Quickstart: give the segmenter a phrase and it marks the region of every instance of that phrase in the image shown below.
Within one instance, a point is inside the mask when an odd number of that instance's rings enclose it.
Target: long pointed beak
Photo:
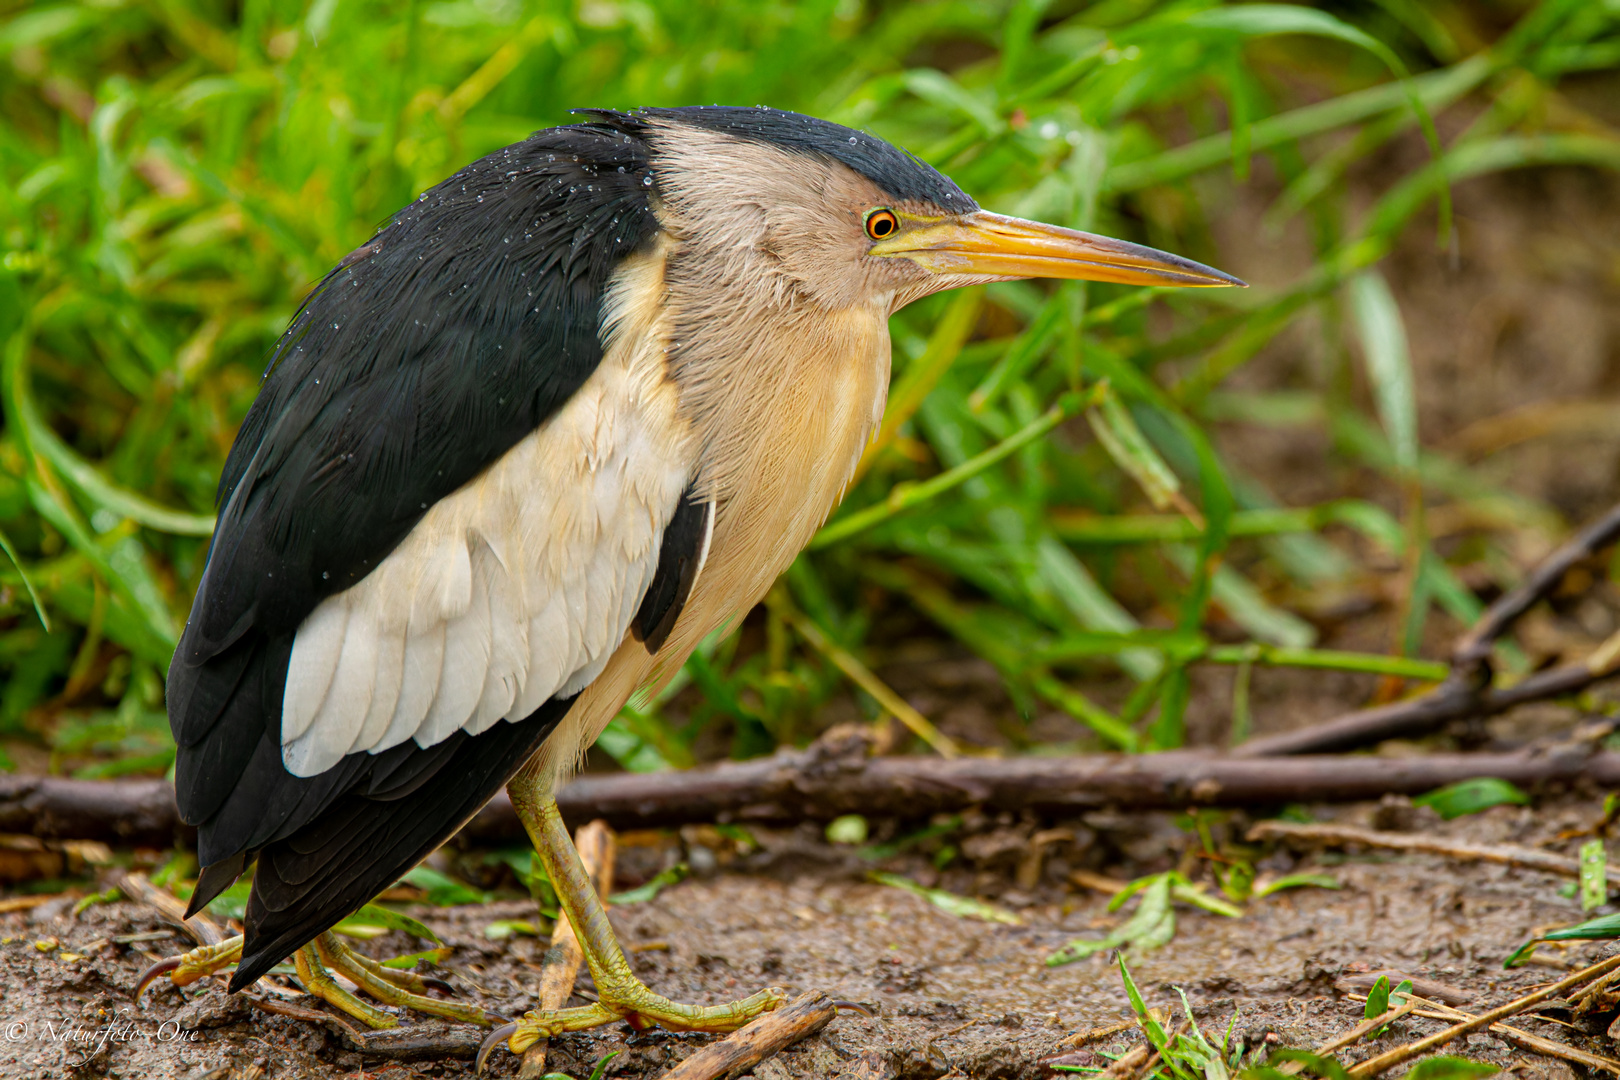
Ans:
[[[895,238],[874,243],[869,250],[873,256],[905,258],[936,274],[991,275],[1000,277],[1081,279],[1125,284],[1190,287],[1247,287],[1246,283],[1226,273],[1170,253],[1106,237],[979,210],[959,218],[902,230]]]

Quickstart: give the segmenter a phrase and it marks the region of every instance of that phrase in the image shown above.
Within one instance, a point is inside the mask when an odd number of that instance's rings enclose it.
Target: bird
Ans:
[[[1082,279],[1145,286],[1242,287],[1235,276],[1153,248],[986,211],[934,166],[867,132],[768,106],[592,109],[469,164],[404,207],[314,286],[275,346],[219,480],[216,530],[167,682],[177,808],[198,833],[195,914],[254,866],[242,935],[156,964],[140,987],[165,974],[178,985],[236,965],[228,989],[239,992],[291,954],[304,989],[374,1028],[398,1021],[335,982],[334,970],[381,1003],[498,1028],[514,1051],[550,1035],[618,1020],[679,1030],[731,1031],[786,1000],[776,987],[721,1006],[670,1002],[634,978],[552,797],[631,695],[661,688],[707,635],[748,613],[837,506],[883,414],[890,375],[890,314],[942,289],[1022,278]],[[354,954],[330,930],[453,836],[504,785],[580,940],[600,1001],[508,1019],[428,992],[437,981]]]

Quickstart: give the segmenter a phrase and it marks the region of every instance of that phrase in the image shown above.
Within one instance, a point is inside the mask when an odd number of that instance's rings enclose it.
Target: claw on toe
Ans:
[[[475,1060],[475,1073],[481,1074],[491,1054],[498,1048],[501,1043],[510,1039],[517,1033],[519,1025],[515,1023],[509,1023],[493,1029],[482,1043]],[[521,1053],[520,1049],[513,1053]]]
[[[198,981],[238,962],[241,955],[243,939],[237,936],[213,945],[202,946],[180,955],[159,961],[150,967],[141,975],[134,995],[137,999],[147,987],[160,976],[167,974],[172,985],[182,987]]]
[[[176,956],[163,959],[151,965],[141,975],[132,997],[138,999],[147,987],[160,976],[177,969],[180,965],[182,957]]]

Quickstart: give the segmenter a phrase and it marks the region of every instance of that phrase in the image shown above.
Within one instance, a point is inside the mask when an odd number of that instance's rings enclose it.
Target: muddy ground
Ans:
[[[1104,954],[1054,969],[1043,958],[1074,937],[1100,937],[1129,915],[1106,912],[1107,898],[1066,881],[1074,869],[1130,877],[1180,864],[1199,875],[1193,840],[1169,814],[1099,814],[1067,822],[968,820],[964,831],[883,861],[828,843],[815,830],[755,831],[756,848],[710,849],[711,832],[629,837],[622,862],[631,880],[676,857],[719,867],[611,914],[639,974],[654,989],[675,999],[716,1003],[773,983],[793,994],[814,989],[869,1006],[875,1016],[841,1015],[830,1028],[754,1070],[760,1080],[838,1076],[870,1050],[883,1055],[883,1076],[920,1080],[942,1076],[1028,1080],[1049,1076],[1066,1038],[1129,1015],[1119,975]],[[1418,856],[1274,848],[1258,851],[1261,876],[1311,871],[1332,875],[1341,888],[1302,888],[1253,901],[1239,920],[1182,908],[1173,942],[1129,959],[1150,1006],[1175,1007],[1180,987],[1206,1031],[1233,1030],[1251,1045],[1312,1046],[1358,1023],[1363,1006],[1345,995],[1347,976],[1390,968],[1453,986],[1479,1006],[1500,1002],[1606,952],[1604,943],[1542,948],[1549,962],[1504,972],[1501,960],[1536,929],[1579,919],[1567,881],[1544,873]],[[163,984],[138,1004],[129,999],[139,973],[152,959],[190,946],[178,936],[91,949],[95,941],[173,928],[156,911],[128,901],[91,906],[75,918],[67,900],[0,917],[0,1077],[293,1078],[459,1076],[473,1072],[466,1057],[396,1062],[354,1053],[336,1028],[265,1014],[211,982],[181,991]],[[512,1016],[532,1006],[545,942],[525,937],[491,942],[484,931],[493,920],[532,917],[529,903],[513,899],[480,906],[408,908],[456,948],[445,964],[463,997]],[[1600,817],[1599,799],[1565,794],[1534,807],[1501,807],[1447,824],[1402,802],[1320,810],[1315,816],[1475,840],[1540,845],[1571,854],[1579,841],[1556,836]],[[613,1050],[608,1077],[656,1077],[709,1037],[633,1032],[617,1026],[563,1037],[553,1049],[552,1068],[579,1079]],[[1023,920],[1015,927],[951,915],[910,893],[867,880],[876,867],[955,891],[988,897]],[[1453,1049],[1531,1075],[1567,1075],[1571,1066],[1517,1050],[1491,1035],[1474,1035]],[[1526,1029],[1603,1055],[1613,1053],[1602,1022],[1582,1030],[1530,1018]],[[1138,1038],[1124,1033],[1067,1053],[1061,1065],[1104,1065]],[[1044,846],[1038,881],[1030,887],[1030,836],[1053,826],[1073,836]],[[398,932],[357,946],[379,957],[423,947]],[[1439,1028],[1439,1021],[1406,1019],[1377,1048]],[[957,842],[964,853],[953,868],[935,872],[929,850]],[[1249,819],[1237,816],[1216,827],[1216,839],[1240,837]],[[502,1051],[492,1060],[492,1075],[515,1076],[516,1061]],[[459,1053],[468,1054],[478,1035],[464,1028]],[[1365,1044],[1343,1054],[1351,1062],[1375,1051]],[[587,974],[573,1005],[592,994]]]

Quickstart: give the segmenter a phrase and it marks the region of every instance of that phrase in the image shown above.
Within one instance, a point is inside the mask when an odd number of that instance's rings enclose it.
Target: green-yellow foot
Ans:
[[[504,1018],[477,1007],[429,997],[424,993],[430,986],[449,991],[447,983],[412,973],[387,968],[378,962],[355,953],[328,930],[300,950],[294,957],[300,979],[307,991],[373,1028],[393,1028],[399,1023],[396,1018],[371,1006],[339,985],[331,977],[330,971],[340,972],[369,996],[383,1003],[453,1020],[485,1026],[504,1022]]]
[[[588,1006],[544,1012],[531,1010],[520,1020],[491,1032],[491,1040],[497,1042],[504,1037],[513,1053],[521,1053],[540,1039],[622,1020],[639,1030],[655,1026],[673,1031],[730,1032],[738,1029],[764,1013],[774,1011],[787,1001],[787,994],[779,988],[768,988],[743,999],[717,1006],[700,1006],[677,1003],[655,993],[633,978],[630,985],[602,993],[598,1002]]]
[[[430,987],[450,993],[450,986],[440,980],[390,968],[352,951],[328,931],[298,950],[293,960],[306,991],[372,1028],[390,1028],[398,1025],[397,1018],[374,1007],[343,987],[332,976],[333,971],[341,973],[369,996],[385,1004],[488,1027],[505,1019],[475,1007],[425,996]],[[202,947],[157,963],[143,973],[136,991],[136,997],[157,977],[166,973],[174,985],[183,986],[229,967],[240,959],[243,939],[239,935],[217,945]]]
[[[525,771],[507,787],[515,808],[556,891],[561,908],[572,925],[599,994],[598,1002],[588,1006],[527,1013],[520,1021],[493,1030],[480,1051],[479,1068],[503,1039],[513,1053],[521,1053],[542,1038],[622,1020],[639,1029],[657,1025],[675,1031],[731,1032],[786,1003],[787,994],[774,986],[735,1002],[714,1006],[684,1005],[660,996],[641,983],[634,975],[616,939],[593,884],[579,858],[553,799],[539,788],[532,773]]]
[[[211,946],[201,946],[186,953],[159,961],[143,971],[133,996],[138,999],[146,987],[159,976],[167,974],[173,986],[183,987],[231,966],[239,961],[243,946],[243,937],[238,935]]]

